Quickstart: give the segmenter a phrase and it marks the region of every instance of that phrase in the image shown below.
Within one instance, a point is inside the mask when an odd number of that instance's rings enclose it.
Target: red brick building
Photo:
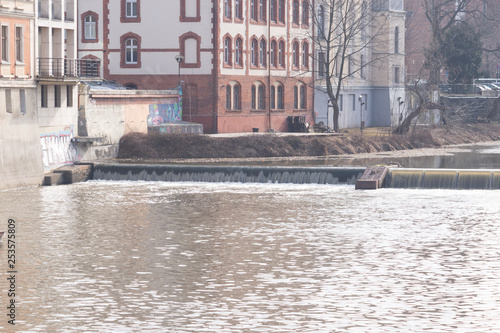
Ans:
[[[203,124],[205,133],[218,132],[248,132],[257,127],[260,131],[270,130],[287,131],[287,116],[304,116],[308,122],[313,122],[313,80],[311,51],[312,20],[308,0],[177,0],[156,2],[136,0],[85,0],[78,3],[79,33],[79,58],[102,58],[101,70],[103,77],[136,89],[172,89],[182,80],[183,92],[183,120]]]

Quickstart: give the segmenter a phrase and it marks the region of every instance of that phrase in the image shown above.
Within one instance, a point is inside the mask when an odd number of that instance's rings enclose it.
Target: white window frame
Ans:
[[[136,18],[138,17],[137,12],[137,0],[126,0],[126,7],[125,14],[126,18]]]
[[[128,38],[125,42],[125,64],[137,64],[138,62],[138,43],[137,39],[133,38]],[[130,62],[129,59],[129,55],[130,57]],[[135,54],[135,58],[134,60],[134,56]],[[130,41],[130,46],[129,44]]]
[[[1,37],[1,46],[0,44],[1,52],[1,59],[2,63],[9,63],[9,35],[9,30],[10,30],[8,25],[1,25],[1,33],[0,31]]]
[[[21,25],[16,25],[15,28],[15,41],[16,63],[24,64],[24,27]],[[18,36],[18,31],[20,31],[20,33]]]
[[[89,40],[93,40],[97,39],[97,21],[94,15],[88,15],[84,17],[84,39]]]

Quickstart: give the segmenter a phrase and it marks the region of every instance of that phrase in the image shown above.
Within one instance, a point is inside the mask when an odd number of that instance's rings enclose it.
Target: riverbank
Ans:
[[[413,132],[406,135],[378,135],[383,132],[366,130],[363,134],[354,130],[341,135],[330,135],[322,136],[305,134],[301,135],[286,136],[275,134],[255,134],[228,136],[192,135],[168,135],[131,133],[121,138],[118,159],[139,160],[216,159],[292,158],[336,156],[344,155],[413,150],[420,148],[436,148],[453,145],[495,141],[500,141],[500,125],[492,124],[474,124],[472,125],[459,125],[434,127],[418,127]]]

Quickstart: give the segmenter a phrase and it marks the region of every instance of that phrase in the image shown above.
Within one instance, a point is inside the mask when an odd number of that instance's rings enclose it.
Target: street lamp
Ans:
[[[180,68],[181,64],[184,59],[184,56],[180,55],[176,55],[175,58],[178,63],[178,86],[179,90],[181,86],[180,73]]]
[[[363,130],[365,126],[365,122],[363,120],[363,105],[365,105],[365,102],[363,101],[363,97],[361,94],[358,99],[360,103],[360,125],[361,135],[363,134]]]
[[[331,131],[330,130],[329,125],[329,118],[330,110],[331,108],[333,112],[333,105],[334,107],[332,100],[330,99],[328,100],[327,111],[327,132]]]

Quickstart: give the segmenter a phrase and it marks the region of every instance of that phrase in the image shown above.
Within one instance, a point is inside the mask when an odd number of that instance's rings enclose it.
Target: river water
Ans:
[[[16,220],[16,297],[8,298],[7,239],[0,246],[1,331],[22,332],[455,332],[500,332],[500,191],[417,190],[385,189],[374,191],[355,191],[353,186],[269,184],[131,182],[92,181],[73,185],[0,191],[0,230],[7,230],[8,218]],[[16,303],[16,327],[9,326],[6,307],[13,298]]]

